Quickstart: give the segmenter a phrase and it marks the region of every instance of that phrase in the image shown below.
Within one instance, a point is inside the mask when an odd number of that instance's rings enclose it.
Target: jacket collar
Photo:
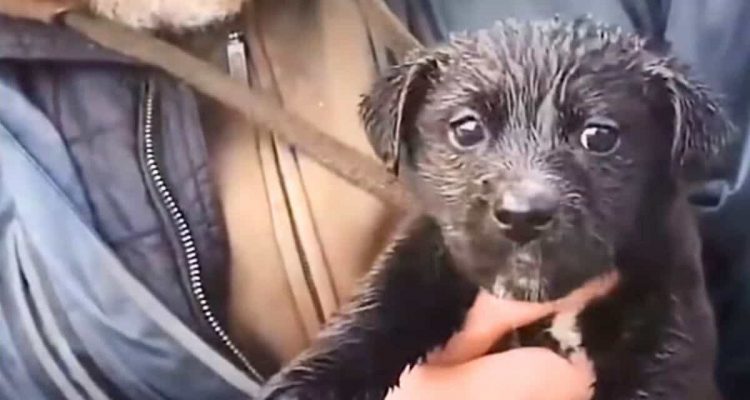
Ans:
[[[59,25],[50,25],[28,20],[22,20],[0,15],[0,60],[39,61],[110,62],[130,64],[139,64],[139,62],[121,55],[92,42],[78,33]]]

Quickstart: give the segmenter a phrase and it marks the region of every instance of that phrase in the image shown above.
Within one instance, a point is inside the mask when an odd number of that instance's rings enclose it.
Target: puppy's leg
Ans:
[[[343,311],[321,334],[312,347],[293,363],[270,380],[264,389],[263,399],[316,399],[321,400],[382,399],[389,388],[397,384],[398,377],[406,366],[414,364],[431,349],[446,342],[452,334],[461,327],[466,314],[477,294],[477,287],[464,279],[453,268],[437,227],[425,218],[416,222],[405,238],[396,242],[383,262],[368,275],[364,289],[350,306]]]

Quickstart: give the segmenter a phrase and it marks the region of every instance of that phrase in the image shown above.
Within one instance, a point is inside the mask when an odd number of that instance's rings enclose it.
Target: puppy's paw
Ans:
[[[577,312],[563,312],[555,315],[547,332],[558,343],[559,353],[566,356],[579,352],[582,348],[582,338],[580,330],[577,324]]]

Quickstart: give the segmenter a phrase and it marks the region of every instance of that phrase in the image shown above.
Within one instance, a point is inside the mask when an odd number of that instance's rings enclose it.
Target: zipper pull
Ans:
[[[228,68],[230,76],[243,82],[248,83],[248,61],[246,45],[240,32],[234,31],[229,34],[226,49],[227,54]]]

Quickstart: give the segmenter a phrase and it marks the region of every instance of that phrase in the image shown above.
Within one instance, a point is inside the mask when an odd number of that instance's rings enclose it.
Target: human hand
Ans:
[[[501,395],[508,400],[586,400],[592,397],[592,385],[595,380],[593,367],[584,353],[576,353],[566,359],[545,348],[519,348],[500,353],[484,356],[497,339],[507,334],[516,328],[527,325],[552,314],[577,313],[589,302],[609,292],[617,284],[617,275],[612,274],[594,280],[559,301],[544,303],[529,303],[498,299],[485,292],[480,292],[467,316],[464,329],[452,337],[444,348],[429,355],[427,363],[406,371],[401,375],[399,388],[392,390],[385,400],[407,400],[428,398],[433,400],[463,398],[475,400],[496,399]]]

